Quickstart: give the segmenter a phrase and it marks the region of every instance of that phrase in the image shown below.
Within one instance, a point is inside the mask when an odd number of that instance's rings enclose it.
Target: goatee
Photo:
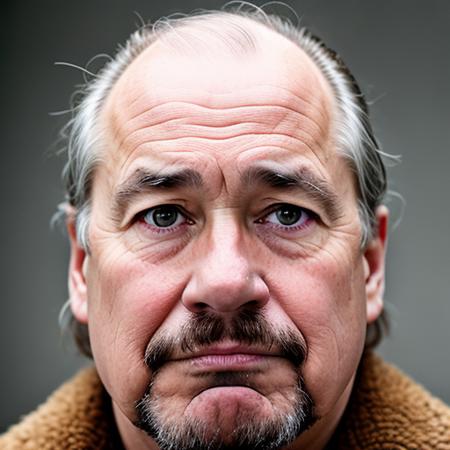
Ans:
[[[135,424],[153,438],[162,450],[197,450],[254,449],[265,450],[282,448],[293,441],[316,421],[313,402],[304,384],[301,374],[301,367],[307,356],[307,348],[300,334],[291,330],[274,330],[260,312],[242,310],[228,322],[222,317],[209,312],[194,313],[175,337],[160,335],[153,338],[146,351],[145,362],[152,372],[152,379],[146,393],[136,405],[136,410],[138,419]],[[229,340],[240,344],[255,345],[266,349],[277,348],[282,357],[290,362],[297,375],[297,384],[292,393],[292,400],[288,411],[275,413],[269,420],[262,420],[255,415],[247,415],[237,418],[235,428],[229,433],[225,433],[218,427],[212,430],[210,425],[198,418],[188,417],[184,415],[163,419],[164,402],[153,392],[160,376],[160,370],[176,351],[188,354],[192,352],[225,340]],[[211,374],[211,386],[247,386],[248,373],[237,371],[228,371]]]

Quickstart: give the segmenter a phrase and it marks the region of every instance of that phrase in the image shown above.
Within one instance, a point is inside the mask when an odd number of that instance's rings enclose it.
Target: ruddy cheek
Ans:
[[[361,303],[363,299],[355,297],[350,286],[341,278],[336,275],[340,272],[331,268],[328,274],[318,269],[312,271],[310,277],[300,277],[299,288],[291,290],[291,298],[295,297],[294,291],[298,292],[298,301],[297,306],[294,301],[287,303],[286,307],[289,315],[303,334],[307,343],[308,355],[304,368],[305,383],[317,405],[317,412],[326,413],[343,392],[345,388],[351,380],[351,376],[354,372],[363,344],[364,323],[358,315],[359,306],[354,303]]]
[[[97,284],[92,314],[92,327],[94,352],[99,363],[101,374],[115,401],[123,407],[133,410],[132,406],[141,396],[147,387],[149,380],[149,371],[144,363],[145,350],[151,338],[166,318],[173,307],[178,296],[177,285],[174,281],[180,278],[173,274],[169,274],[157,268],[140,264],[135,265],[128,261],[121,264],[115,259],[115,264],[105,267],[105,272],[99,275],[98,280],[102,280],[101,285]]]

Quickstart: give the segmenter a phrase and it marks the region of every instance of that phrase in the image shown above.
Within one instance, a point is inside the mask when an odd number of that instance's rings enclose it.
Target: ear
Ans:
[[[88,256],[78,241],[77,237],[75,221],[75,211],[70,207],[67,212],[67,218],[66,223],[70,244],[70,257],[68,279],[69,299],[72,312],[75,318],[81,323],[86,324],[88,321],[87,294],[87,289],[85,276],[85,272]]]
[[[375,321],[379,316],[383,309],[383,299],[385,279],[385,258],[387,241],[388,219],[388,210],[383,204],[377,208],[376,215],[377,224],[376,233],[365,249],[363,257],[367,310],[367,323],[369,324]]]

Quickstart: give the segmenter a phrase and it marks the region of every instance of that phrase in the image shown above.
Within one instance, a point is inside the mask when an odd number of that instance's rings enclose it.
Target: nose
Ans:
[[[219,230],[211,230],[203,248],[193,262],[193,270],[192,275],[187,284],[182,295],[182,302],[186,308],[192,312],[209,311],[224,314],[233,313],[244,307],[256,310],[262,308],[267,302],[269,298],[269,289],[261,273],[256,270],[253,260],[243,237],[237,226],[226,226],[223,222]]]

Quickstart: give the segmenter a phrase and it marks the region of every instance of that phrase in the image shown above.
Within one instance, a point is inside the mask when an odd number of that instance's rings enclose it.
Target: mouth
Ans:
[[[239,354],[219,355],[212,354],[193,358],[190,359],[190,363],[196,368],[211,371],[240,371],[247,370],[261,364],[264,360],[263,355],[247,354]]]
[[[191,354],[185,355],[172,359],[175,362],[184,362],[189,364],[194,371],[207,372],[250,372],[259,371],[263,369],[267,366],[268,362],[274,358],[282,358],[281,354],[275,351],[237,344],[228,342],[213,346],[209,346]]]

